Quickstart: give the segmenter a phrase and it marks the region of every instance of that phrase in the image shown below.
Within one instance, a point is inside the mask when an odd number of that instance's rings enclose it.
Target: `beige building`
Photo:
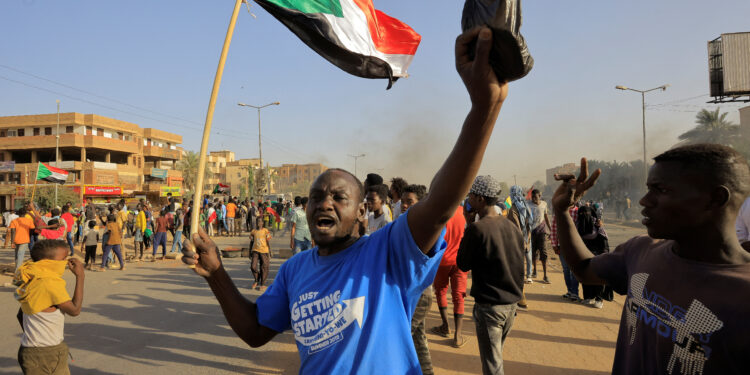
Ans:
[[[302,193],[308,191],[309,187],[317,176],[329,168],[319,163],[313,164],[283,164],[282,166],[274,168],[277,176],[278,191],[284,193],[289,192]]]
[[[248,180],[250,173],[250,168],[256,169],[260,168],[260,160],[256,158],[244,159],[235,159],[235,153],[227,150],[211,151],[207,157],[207,167],[210,177],[205,179],[204,186],[204,190],[205,194],[210,194],[214,189],[217,184],[221,183],[230,186],[230,190],[229,194],[233,196],[238,196],[242,195],[242,188],[244,185],[245,194],[248,194]],[[274,188],[273,181],[270,189]],[[273,176],[273,169],[271,173]]]
[[[71,189],[82,197],[89,196],[98,200],[106,200],[140,194],[158,195],[163,187],[181,187],[183,175],[175,169],[175,163],[181,159],[182,149],[178,146],[182,141],[182,136],[156,129],[142,128],[135,124],[93,114],[61,113],[59,117],[59,155],[55,154],[58,131],[58,114],[48,114],[0,117],[0,210],[12,209],[16,207],[15,201],[27,199],[35,180],[38,161],[69,171],[69,178],[63,188]],[[37,184],[46,184],[42,180]]]

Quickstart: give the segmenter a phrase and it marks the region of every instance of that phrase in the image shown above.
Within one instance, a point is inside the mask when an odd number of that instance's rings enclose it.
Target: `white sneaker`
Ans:
[[[526,278],[525,283],[528,284],[532,284],[533,282],[534,281],[530,278]]]
[[[599,300],[595,300],[592,306],[593,307],[598,309],[602,309],[603,307],[603,301]]]

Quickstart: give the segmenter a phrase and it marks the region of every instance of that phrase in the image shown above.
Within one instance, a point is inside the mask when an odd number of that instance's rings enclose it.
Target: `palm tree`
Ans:
[[[737,125],[725,119],[728,113],[719,114],[720,108],[716,108],[715,112],[702,109],[696,116],[696,121],[697,125],[692,129],[680,135],[678,138],[688,144],[697,143],[714,143],[732,146],[736,146],[740,140],[740,127]]]
[[[183,158],[178,162],[176,167],[182,174],[184,188],[189,191],[195,191],[195,184],[197,179],[197,175],[199,160],[199,153],[192,151],[187,151],[183,156]],[[212,177],[208,164],[207,162],[204,175],[204,181]]]
[[[178,161],[176,168],[182,173],[183,184],[186,189],[190,191],[194,191],[199,160],[199,153],[192,151],[188,151],[184,154],[182,159]]]

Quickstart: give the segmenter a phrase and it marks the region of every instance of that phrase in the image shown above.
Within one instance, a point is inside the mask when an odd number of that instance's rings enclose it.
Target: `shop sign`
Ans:
[[[118,186],[111,186],[89,185],[84,186],[84,195],[88,195],[111,196],[118,196],[122,195],[122,187]]]
[[[11,172],[15,170],[15,161],[2,161],[4,162],[0,162],[0,171],[6,172],[11,171]]]
[[[160,196],[162,197],[166,197],[167,193],[171,193],[173,197],[176,197],[181,196],[181,188],[178,186],[162,186],[160,189]]]
[[[150,176],[156,178],[163,179],[167,178],[168,171],[165,169],[153,168],[152,167]]]

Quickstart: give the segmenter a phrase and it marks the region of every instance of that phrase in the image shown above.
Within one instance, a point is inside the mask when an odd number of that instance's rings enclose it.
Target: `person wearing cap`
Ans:
[[[504,342],[513,325],[518,303],[522,298],[524,279],[524,241],[521,231],[508,219],[498,214],[494,208],[501,194],[500,183],[490,176],[477,176],[469,192],[468,200],[472,213],[479,214],[479,220],[469,225],[466,230],[458,250],[456,260],[458,268],[465,272],[472,271],[472,282],[471,295],[475,300],[473,312],[483,374],[503,374],[503,366],[502,351]]]

